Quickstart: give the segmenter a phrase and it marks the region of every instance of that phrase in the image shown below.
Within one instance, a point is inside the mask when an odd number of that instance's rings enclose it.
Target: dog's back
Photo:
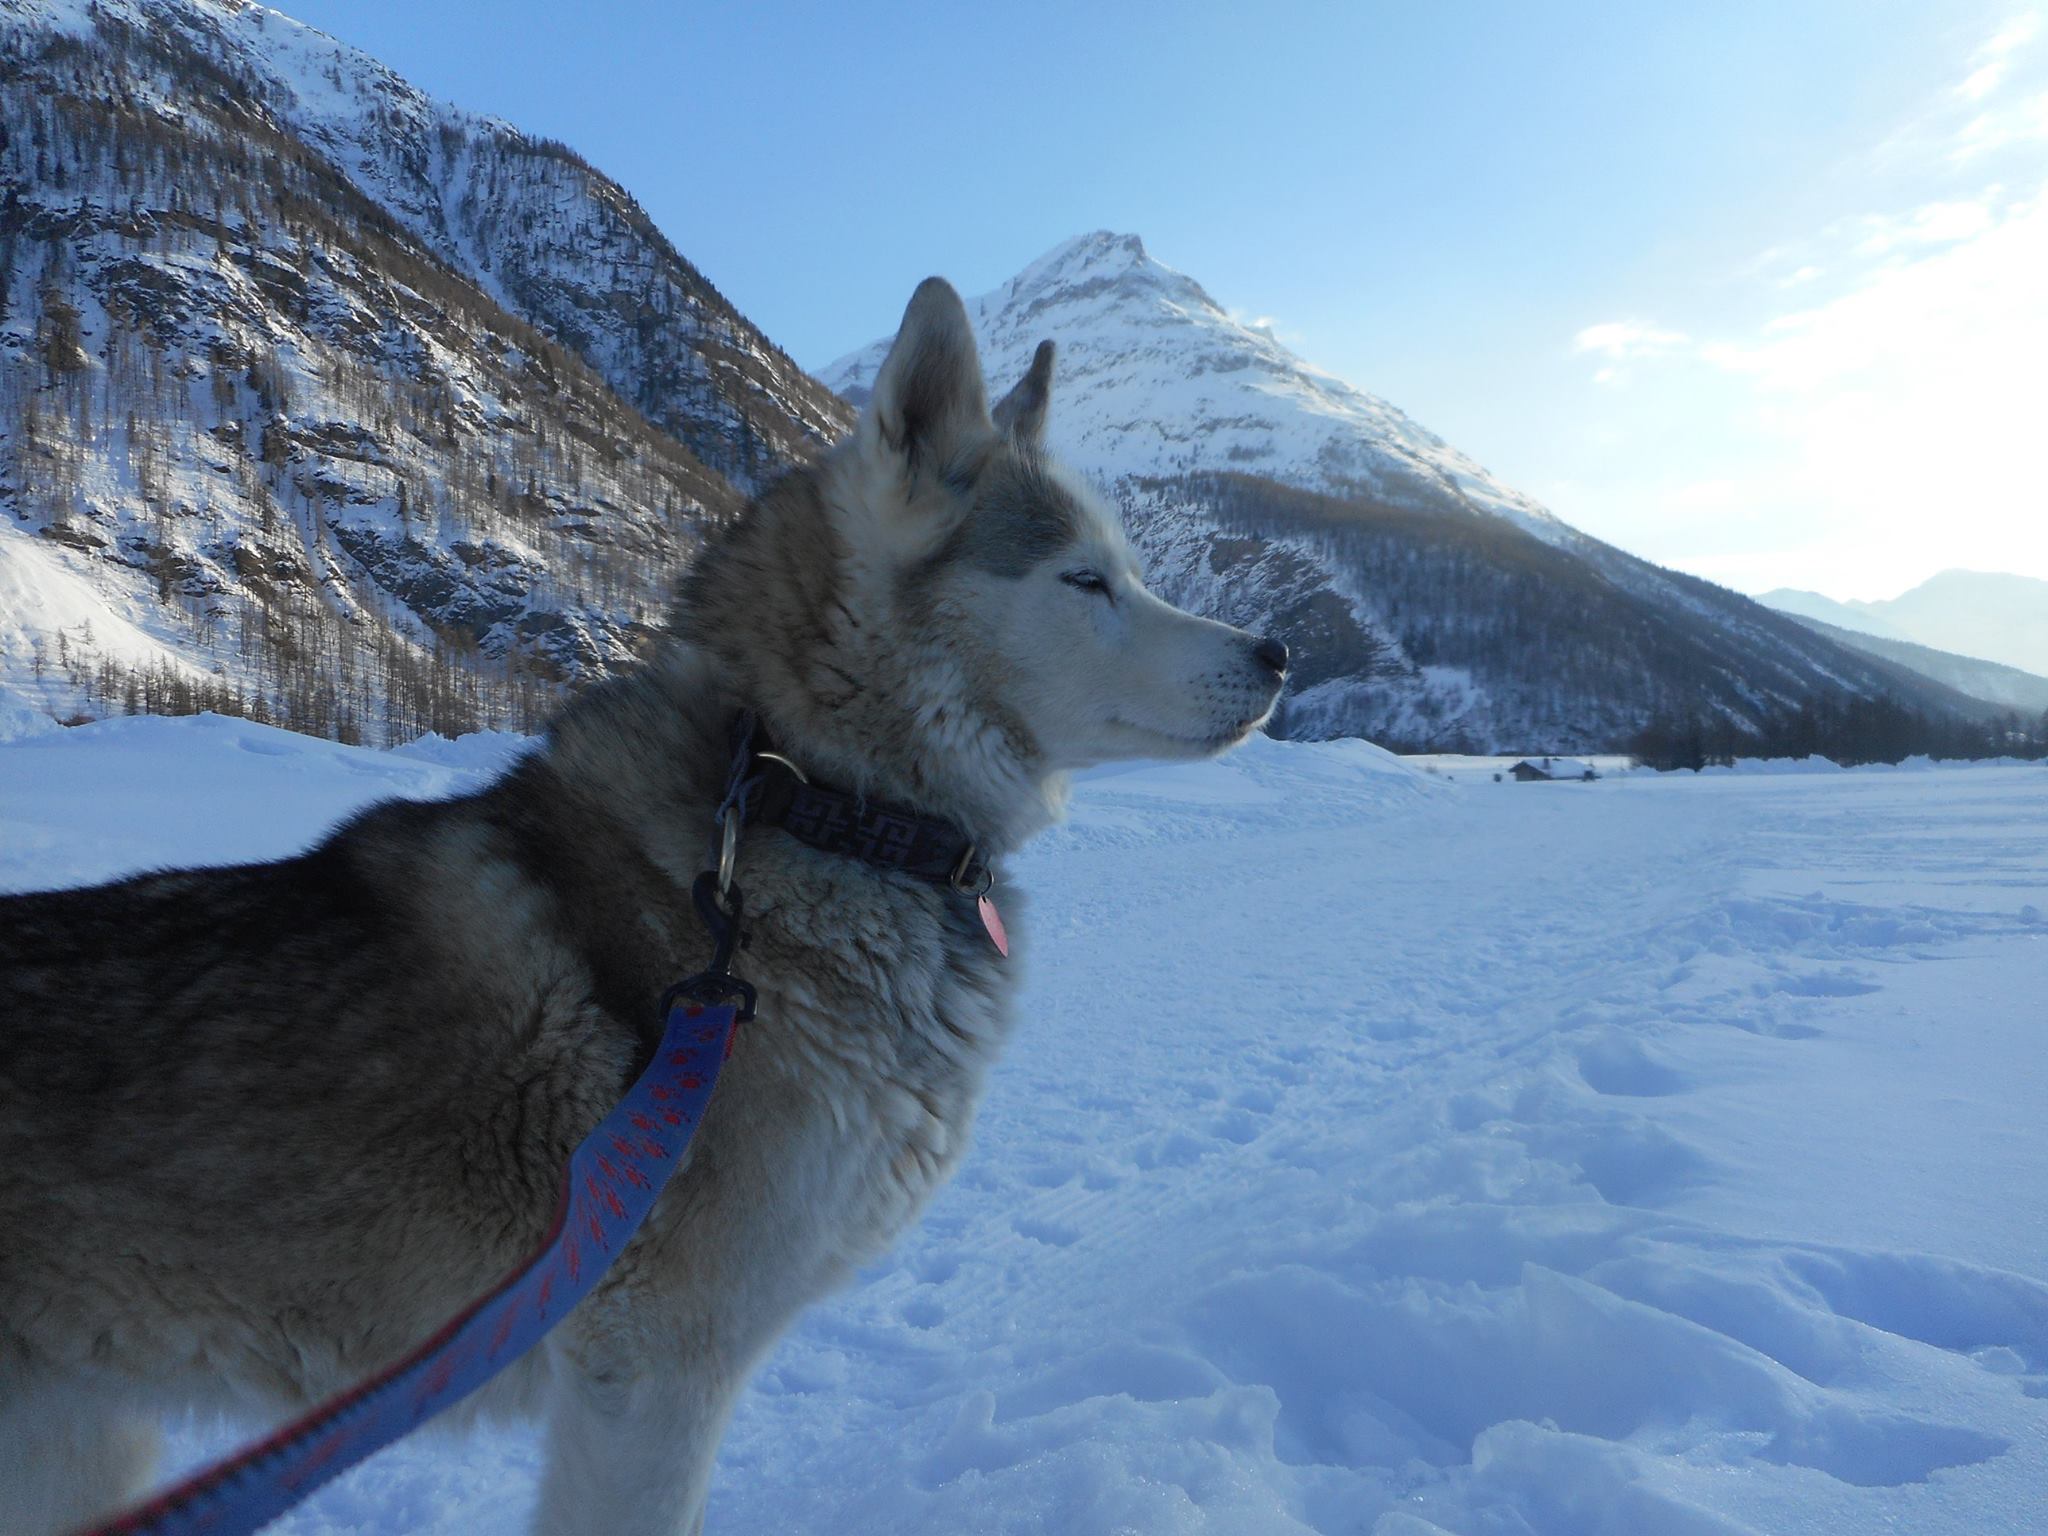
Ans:
[[[93,1464],[97,1499],[132,1493],[103,1481],[153,1410],[217,1393],[229,1402],[298,1405],[336,1390],[418,1341],[532,1245],[551,1211],[563,1159],[629,1072],[636,1041],[589,1002],[588,968],[555,919],[557,903],[524,875],[517,782],[462,802],[378,807],[308,854],[274,863],[143,876],[96,888],[0,897],[0,1532],[41,1531],[95,1512],[57,1503],[70,1460]]]

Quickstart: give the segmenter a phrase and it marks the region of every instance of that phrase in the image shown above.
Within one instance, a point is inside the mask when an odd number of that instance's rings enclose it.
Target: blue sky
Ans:
[[[382,58],[429,91],[570,143],[628,187],[688,256],[798,360],[815,366],[889,329],[914,281],[933,270],[981,292],[1072,233],[1124,229],[1315,363],[1385,397],[1578,526],[1654,558],[1751,591],[1786,583],[1845,596],[1886,597],[1948,565],[2048,573],[2048,38],[2048,0],[1844,1],[1613,6],[1401,5],[686,6],[490,0],[296,0],[284,9]]]

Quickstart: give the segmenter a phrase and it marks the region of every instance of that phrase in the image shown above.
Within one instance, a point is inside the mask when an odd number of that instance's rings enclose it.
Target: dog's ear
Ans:
[[[1042,443],[1048,412],[1056,345],[1049,339],[1040,342],[1026,375],[993,409],[994,425],[1020,443],[1035,446]]]
[[[946,280],[934,276],[921,283],[911,298],[893,346],[879,372],[860,431],[865,449],[899,456],[911,474],[950,477],[963,473],[973,458],[986,449],[994,435],[976,343],[962,300]]]

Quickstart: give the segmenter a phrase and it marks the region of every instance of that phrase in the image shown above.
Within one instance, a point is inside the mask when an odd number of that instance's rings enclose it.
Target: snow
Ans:
[[[1019,1034],[993,1079],[968,1165],[892,1255],[800,1322],[748,1391],[725,1446],[708,1529],[717,1532],[1369,1533],[1373,1536],[1798,1536],[1889,1530],[1927,1536],[2048,1531],[2048,1063],[2039,993],[2048,962],[2048,768],[1613,776],[1564,794],[1512,791],[1475,772],[1427,773],[1364,744],[1259,742],[1218,764],[1105,771],[1079,785],[1072,817],[1019,860],[1033,903]],[[525,749],[519,738],[461,738],[381,754],[207,717],[117,720],[0,745],[0,888],[79,882],[158,864],[282,854],[380,795],[460,793]],[[277,1527],[295,1536],[514,1529],[530,1502],[538,1437],[496,1427],[466,1439],[424,1438],[383,1453]],[[182,1426],[175,1454],[188,1465],[250,1427]]]
[[[0,742],[47,734],[54,734],[63,728],[50,715],[0,684]]]
[[[60,664],[59,637],[82,656],[109,658],[137,671],[161,665],[194,678],[206,675],[149,630],[159,616],[132,592],[111,590],[93,574],[93,563],[54,542],[37,538],[0,520],[0,682],[22,705],[31,702],[46,719],[73,694]]]
[[[486,731],[448,743],[431,736],[392,752],[363,751],[234,718],[206,714],[193,717],[128,716],[0,744],[0,890],[47,887],[105,880],[143,868],[250,861],[294,852],[364,805],[392,796],[436,798],[468,789],[532,744],[525,738]]]

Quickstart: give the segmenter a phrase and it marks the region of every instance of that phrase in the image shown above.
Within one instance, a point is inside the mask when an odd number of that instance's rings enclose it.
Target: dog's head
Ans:
[[[757,588],[754,646],[771,652],[771,665],[742,680],[767,712],[840,762],[860,752],[902,755],[913,785],[893,784],[897,794],[961,789],[961,781],[1043,785],[1066,771],[1120,758],[1212,756],[1244,739],[1270,715],[1287,668],[1285,646],[1176,609],[1149,592],[1117,519],[1079,479],[1051,460],[1042,446],[1053,376],[1053,345],[1042,343],[1026,376],[990,411],[970,321],[954,289],[935,277],[918,287],[854,435],[810,472],[771,490],[699,569],[685,598],[686,627],[702,642],[712,638],[700,614],[706,576],[734,575],[733,553],[746,552],[744,581]],[[762,581],[777,594],[759,602]]]

